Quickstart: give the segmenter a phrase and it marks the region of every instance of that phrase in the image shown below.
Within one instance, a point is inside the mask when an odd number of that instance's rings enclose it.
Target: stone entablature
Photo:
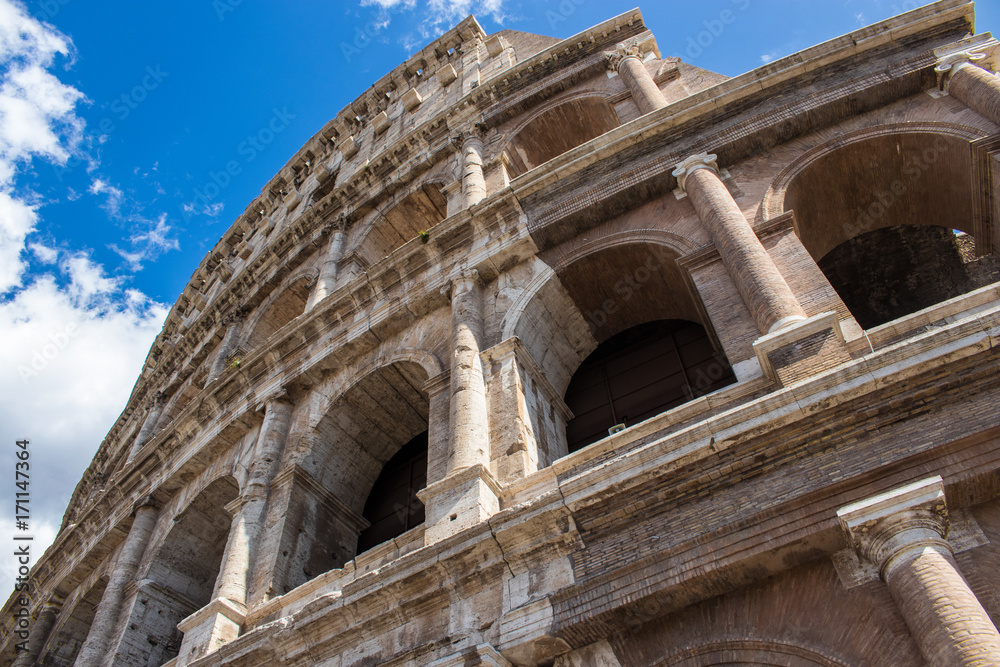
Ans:
[[[192,279],[212,285],[179,301],[142,379],[79,489],[54,549],[36,566],[35,579],[57,601],[96,595],[105,600],[85,651],[94,656],[109,641],[109,608],[124,604],[137,624],[147,602],[183,607],[184,654],[170,664],[373,658],[392,664],[452,664],[461,655],[477,664],[617,664],[617,639],[693,606],[844,551],[834,512],[846,502],[884,490],[879,473],[915,480],[937,466],[949,489],[959,489],[957,511],[992,499],[989,478],[1000,462],[987,444],[995,428],[1000,289],[994,284],[863,332],[797,237],[801,220],[770,196],[793,165],[870,125],[901,136],[918,128],[975,147],[999,127],[926,93],[942,45],[970,27],[971,4],[945,0],[660,107],[649,85],[654,79],[624,36],[632,33],[656,50],[638,15],[625,15],[516,64],[503,36],[465,35],[493,58],[510,58],[437,117],[429,140],[403,141],[404,154],[373,166],[362,138],[354,155],[327,162],[327,175],[280,174],[220,243],[233,250],[230,265],[211,254]],[[696,305],[664,316],[701,320],[719,357],[732,361],[737,381],[567,455],[568,387],[575,368],[604,339],[565,272],[584,258],[631,244],[660,252],[641,266],[644,284],[655,267],[675,292],[689,291]],[[338,447],[349,443],[382,466],[358,432],[337,429],[372,419],[358,405],[387,406],[399,390],[410,410],[384,411],[377,441],[404,422],[429,430],[423,525],[358,555],[352,545],[371,522],[361,514],[368,465]],[[511,118],[538,103],[548,109],[595,92],[628,101],[643,114],[511,181],[496,178],[505,132],[520,132]],[[137,554],[148,567],[206,489],[223,499],[208,515],[213,534],[229,532],[211,601],[196,603],[159,585],[132,581]],[[408,197],[433,182],[447,200],[447,213],[415,238],[359,249],[366,236],[380,233],[378,199]],[[593,74],[614,44],[622,44],[630,80],[599,89],[571,88]],[[254,328],[293,291],[302,308],[254,338]],[[711,642],[705,651],[767,652],[750,638]],[[404,379],[401,385],[364,384],[385,369]],[[392,114],[381,108],[381,136],[393,147]],[[149,510],[133,511],[148,496],[161,510],[151,535]],[[337,187],[346,159],[370,161]],[[477,114],[503,89],[492,120],[476,123]],[[408,96],[407,112],[431,110],[431,98]],[[388,450],[415,434],[402,427]]]

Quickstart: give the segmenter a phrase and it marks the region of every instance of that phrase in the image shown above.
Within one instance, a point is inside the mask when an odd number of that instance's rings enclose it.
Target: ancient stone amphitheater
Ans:
[[[3,619],[3,660],[18,665],[438,665],[678,666],[723,665],[1000,665],[1000,283],[1000,87],[997,40],[975,31],[973,2],[943,0],[729,79],[664,57],[636,9],[563,41],[509,30],[489,35],[470,17],[389,73],[320,130],[265,187],[196,269],[150,352],[129,402],[77,488],[56,542],[34,568],[30,633],[21,635],[9,600]]]

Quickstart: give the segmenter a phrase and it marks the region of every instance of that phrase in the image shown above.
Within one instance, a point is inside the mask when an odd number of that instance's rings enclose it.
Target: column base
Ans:
[[[177,627],[184,635],[178,655],[174,663],[177,667],[181,667],[218,650],[222,646],[236,639],[239,635],[246,617],[246,606],[223,598],[216,598],[207,605],[181,621]]]
[[[436,543],[484,521],[499,511],[500,486],[488,469],[482,465],[475,465],[455,472],[441,480],[427,486],[417,494],[425,506],[425,546]]]
[[[783,387],[851,360],[836,312],[827,312],[797,321],[772,333],[768,333],[754,342],[753,347],[764,374]]]

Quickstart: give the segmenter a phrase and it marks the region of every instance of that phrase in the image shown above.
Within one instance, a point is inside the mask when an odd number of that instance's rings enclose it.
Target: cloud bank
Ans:
[[[50,71],[56,64],[73,65],[74,51],[71,39],[29,15],[24,5],[14,0],[0,0],[0,341],[0,423],[4,424],[1,461],[5,471],[14,471],[14,440],[29,439],[31,512],[28,531],[19,531],[12,523],[12,513],[0,516],[0,539],[11,540],[15,533],[34,535],[32,554],[37,557],[54,537],[74,487],[103,438],[124,407],[140,366],[167,313],[166,307],[127,287],[127,276],[113,277],[82,248],[72,248],[39,232],[45,205],[31,181],[34,168],[43,163],[65,166],[80,150],[86,127],[76,108],[87,99],[83,92],[63,83]],[[133,272],[162,252],[178,247],[164,216],[133,226],[120,253]],[[121,189],[95,177],[90,192],[103,198],[102,206],[110,218],[121,215]],[[5,597],[12,589],[16,565],[6,548],[0,562],[0,589]],[[15,488],[11,477],[0,493],[12,508]],[[66,199],[80,198],[78,193],[66,192]]]

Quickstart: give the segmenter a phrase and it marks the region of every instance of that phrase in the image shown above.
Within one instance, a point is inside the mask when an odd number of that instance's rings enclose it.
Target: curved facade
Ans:
[[[30,633],[14,614],[16,597],[5,606],[3,657],[15,665],[513,665],[606,666],[999,664],[1000,412],[1000,91],[996,41],[975,31],[973,2],[943,0],[729,79],[661,55],[638,9],[563,41],[509,30],[487,36],[472,16],[381,79],[320,130],[269,183],[197,268],[151,350],[131,398],[76,490],[55,544],[33,568]]]

